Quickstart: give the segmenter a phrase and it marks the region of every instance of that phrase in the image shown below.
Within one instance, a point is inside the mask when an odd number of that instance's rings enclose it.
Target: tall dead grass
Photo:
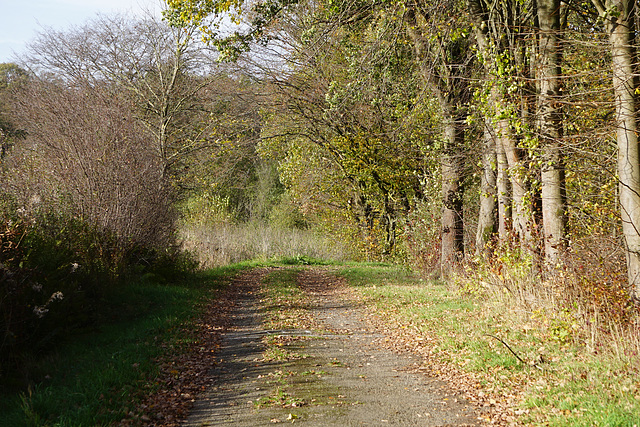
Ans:
[[[626,278],[623,253],[612,244],[605,248],[607,242],[591,240],[576,247],[574,251],[565,255],[565,263],[560,267],[542,273],[533,261],[522,258],[517,259],[506,256],[487,265],[467,265],[453,282],[461,291],[481,295],[487,306],[518,329],[533,329],[539,331],[546,339],[564,344],[575,344],[584,350],[585,355],[600,357],[612,357],[619,361],[632,366],[640,366],[640,305],[632,300],[625,286]],[[584,249],[597,247],[601,250],[596,251]]]
[[[252,259],[269,259],[281,257],[291,258],[304,256],[329,261],[342,261],[350,259],[352,255],[349,248],[311,230],[307,230],[280,228],[257,222],[238,224],[219,224],[211,226],[197,225],[183,227],[179,235],[185,249],[195,253],[202,266],[206,268],[234,263]]]

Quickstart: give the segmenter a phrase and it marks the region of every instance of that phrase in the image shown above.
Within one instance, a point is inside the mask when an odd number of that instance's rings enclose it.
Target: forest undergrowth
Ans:
[[[541,283],[532,278],[529,263],[514,263],[497,270],[470,263],[447,281],[427,279],[404,266],[375,263],[338,263],[325,267],[346,278],[353,290],[362,297],[370,312],[387,334],[389,345],[398,351],[411,351],[424,357],[423,371],[444,380],[467,377],[469,381],[459,382],[457,387],[470,389],[495,416],[485,420],[489,424],[634,426],[640,422],[640,396],[637,319],[630,307],[625,308],[626,317],[617,316],[615,307],[599,307],[583,283],[578,293],[573,276],[557,274]],[[138,413],[143,396],[167,385],[159,379],[159,359],[171,382],[184,390],[185,367],[179,366],[184,354],[199,345],[191,334],[204,307],[233,276],[243,269],[265,264],[254,262],[207,270],[188,281],[162,285],[148,282],[117,288],[105,296],[104,303],[118,309],[118,315],[101,327],[64,343],[41,359],[29,387],[18,393],[3,395],[2,421],[16,425],[80,424],[101,425],[112,423],[134,424],[146,421]],[[271,261],[269,265],[312,264],[318,262],[309,257],[299,256]],[[169,415],[171,408],[162,408]]]
[[[144,412],[161,415],[163,421],[171,421],[183,406],[175,406],[176,401],[165,398],[179,390],[188,393],[202,385],[188,375],[194,368],[185,363],[185,355],[193,351],[202,358],[197,351],[204,344],[198,344],[198,325],[207,306],[247,264],[234,265],[185,275],[181,278],[163,284],[155,280],[129,282],[126,286],[115,287],[104,293],[95,314],[102,321],[82,331],[76,330],[43,351],[22,354],[22,372],[29,377],[18,377],[19,383],[9,384],[5,381],[0,392],[0,426],[22,426],[139,425],[146,421],[153,423]],[[148,396],[157,394],[167,402],[152,409],[142,407]]]
[[[243,2],[168,1],[163,17],[98,16],[68,30],[42,29],[17,62],[0,64],[0,392],[12,394],[0,400],[0,415],[29,424],[89,425],[135,419],[126,404],[145,383],[159,340],[181,342],[185,322],[197,315],[198,302],[221,283],[204,278],[185,285],[182,279],[197,277],[196,263],[210,271],[249,259],[265,263],[286,256],[289,263],[384,261],[399,265],[343,264],[344,275],[369,302],[372,311],[391,321],[390,331],[406,333],[407,346],[419,350],[444,370],[455,367],[477,377],[489,404],[505,410],[505,422],[562,425],[640,425],[640,279],[640,164],[637,143],[639,81],[636,74],[640,25],[637,3],[604,1],[584,1],[577,7],[555,0],[493,2],[374,2],[363,9],[355,2],[282,2],[282,7],[241,7]],[[250,25],[230,38],[215,22],[228,22],[229,18]],[[80,359],[104,373],[82,382]]]
[[[447,371],[460,370],[471,376],[480,385],[484,403],[503,415],[502,421],[534,425],[632,426],[640,422],[640,399],[640,315],[625,286],[624,260],[600,239],[588,239],[574,244],[574,252],[565,254],[565,264],[542,273],[539,261],[522,255],[518,248],[498,248],[489,263],[472,259],[459,267],[447,280],[433,280],[433,275],[411,271],[411,267],[387,264],[342,264],[342,273],[368,302],[372,313],[387,320],[387,329],[397,335],[403,347],[420,352],[432,366],[431,373],[447,378]],[[254,255],[266,259],[286,247],[290,250],[286,255],[305,264],[314,261],[298,255],[312,250],[315,258],[326,258],[326,254],[338,249],[318,240],[306,240],[313,249],[291,243],[303,235],[277,240],[282,245],[260,253],[260,238],[277,237],[238,226],[233,234],[218,233],[217,238],[234,244],[225,248],[240,257]],[[244,244],[255,249],[239,254],[236,250]],[[198,248],[211,257],[210,249],[203,245]]]

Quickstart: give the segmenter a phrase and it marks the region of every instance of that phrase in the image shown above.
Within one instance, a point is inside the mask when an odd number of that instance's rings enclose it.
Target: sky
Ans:
[[[16,56],[23,52],[27,43],[33,39],[37,33],[49,27],[59,30],[63,30],[71,26],[80,24],[100,13],[108,14],[113,13],[123,13],[143,16],[146,9],[158,14],[164,2],[160,0],[0,0],[0,63],[7,62],[16,62]]]

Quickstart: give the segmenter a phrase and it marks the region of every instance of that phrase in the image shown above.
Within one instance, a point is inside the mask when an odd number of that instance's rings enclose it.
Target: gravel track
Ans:
[[[363,310],[331,273],[317,268],[306,268],[298,274],[298,286],[308,295],[311,324],[308,329],[269,331],[262,326],[259,293],[260,282],[269,269],[256,269],[244,274],[235,281],[234,286],[241,287],[236,307],[232,313],[231,326],[223,336],[222,348],[216,356],[217,362],[211,372],[212,386],[196,401],[184,426],[232,425],[241,427],[258,426],[287,422],[309,426],[464,426],[479,425],[479,411],[447,388],[443,382],[417,372],[422,360],[418,356],[405,353],[400,354],[379,347],[376,343],[385,336],[367,327]],[[263,358],[267,346],[265,336],[292,357],[274,360]]]

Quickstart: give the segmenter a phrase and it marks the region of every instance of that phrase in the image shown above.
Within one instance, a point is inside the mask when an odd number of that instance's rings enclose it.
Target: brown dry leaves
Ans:
[[[379,339],[378,344],[382,347],[398,352],[408,352],[421,356],[422,364],[418,371],[446,382],[454,393],[482,410],[481,422],[486,425],[520,425],[518,418],[517,404],[522,400],[522,388],[520,384],[513,383],[510,391],[492,389],[491,382],[486,386],[482,385],[483,376],[460,369],[466,363],[461,361],[461,367],[452,362],[452,357],[440,349],[436,349],[437,343],[434,338],[426,335],[414,325],[404,324],[390,312],[380,313],[372,306],[363,311],[364,321],[380,333],[385,335],[385,339]],[[362,297],[347,289],[352,298],[362,301]]]
[[[463,398],[479,408],[482,413],[482,422],[486,425],[519,425],[517,405],[521,400],[522,385],[517,382],[511,385],[510,391],[492,389],[490,385],[486,387],[482,385],[480,375],[464,371],[454,364],[448,361],[449,357],[441,351],[433,351],[437,343],[433,337],[427,336],[414,325],[401,323],[391,311],[381,312],[373,305],[367,304],[364,298],[348,286],[344,278],[337,277],[327,272],[323,273],[307,274],[303,272],[300,277],[300,286],[308,292],[349,301],[356,307],[362,307],[360,313],[363,321],[386,338],[377,340],[377,345],[400,353],[408,352],[418,355],[423,359],[422,366],[418,369],[421,373],[445,381],[456,396]]]
[[[521,399],[522,384],[514,383],[509,391],[493,389],[489,386],[482,386],[480,375],[465,371],[447,359],[452,360],[440,351],[433,351],[437,344],[433,337],[425,336],[416,326],[403,324],[390,313],[380,313],[373,305],[367,306],[365,300],[347,285],[345,280],[327,271],[319,271],[301,271],[298,280],[299,287],[306,293],[328,298],[336,298],[349,301],[356,307],[361,307],[361,320],[386,337],[377,341],[380,346],[398,352],[410,352],[424,359],[418,371],[426,375],[445,381],[456,396],[468,401],[482,411],[482,422],[486,425],[519,425],[516,405]],[[260,286],[260,274],[255,270],[244,274],[242,280],[238,280],[209,305],[205,316],[197,326],[195,341],[179,352],[160,361],[161,373],[154,381],[159,390],[147,398],[128,419],[122,421],[121,425],[179,426],[181,419],[185,418],[196,396],[207,388],[211,381],[208,372],[216,362],[215,353],[221,342],[221,335],[229,325],[229,315],[233,307],[236,296],[241,292],[257,292]],[[318,326],[310,316],[304,315],[297,326],[311,327]],[[188,336],[194,331],[185,331]]]
[[[130,412],[129,417],[121,421],[120,425],[125,426],[134,425],[171,427],[179,426],[181,421],[187,416],[197,396],[208,388],[212,380],[209,373],[217,361],[215,355],[221,344],[222,335],[229,326],[231,313],[238,295],[242,292],[255,292],[260,280],[258,272],[252,271],[244,274],[219,294],[210,302],[202,319],[197,323],[186,326],[180,335],[193,338],[189,343],[175,348],[157,362],[160,368],[160,375],[152,381],[158,390],[145,398],[135,411]]]

